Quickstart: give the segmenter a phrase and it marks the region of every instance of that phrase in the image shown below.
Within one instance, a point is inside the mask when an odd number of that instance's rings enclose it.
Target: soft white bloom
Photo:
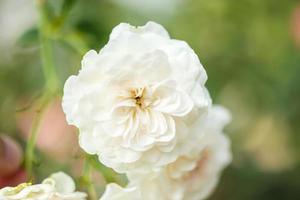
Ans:
[[[136,187],[127,188],[123,188],[118,185],[114,183],[113,183],[106,185],[105,193],[101,196],[100,200],[142,200],[141,194],[138,188]]]
[[[201,123],[199,131],[204,131],[205,133],[201,139],[195,137],[191,138],[195,144],[190,151],[183,155],[179,156],[175,162],[168,164],[165,168],[158,172],[153,172],[144,174],[136,173],[129,173],[129,187],[139,186],[143,199],[144,200],[199,200],[207,198],[209,194],[211,194],[217,183],[222,169],[228,165],[231,160],[230,144],[228,139],[222,132],[223,127],[229,122],[230,118],[228,111],[221,107],[213,107],[209,114],[207,119]]]
[[[160,25],[149,21],[144,27],[135,27],[122,23],[113,29],[109,41],[99,53],[93,50],[89,51],[82,60],[82,68],[77,76],[71,76],[66,82],[64,87],[63,108],[69,123],[78,127],[80,131],[79,144],[89,154],[98,154],[100,161],[107,166],[114,168],[117,172],[126,172],[133,169],[143,171],[158,168],[175,160],[181,151],[175,148],[178,140],[183,141],[194,125],[207,110],[212,102],[204,85],[207,78],[206,73],[194,51],[183,41],[171,39],[165,29]]]
[[[86,200],[87,196],[84,192],[75,192],[75,184],[71,177],[62,172],[58,172],[53,174],[48,178],[44,180],[41,184],[32,185],[28,183],[24,183],[19,185],[15,187],[5,187],[0,190],[0,200]]]

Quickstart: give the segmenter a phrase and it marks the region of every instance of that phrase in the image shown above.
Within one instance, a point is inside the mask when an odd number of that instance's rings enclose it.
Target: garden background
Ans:
[[[296,0],[146,0],[25,0],[0,0],[0,133],[10,137],[21,146],[23,156],[20,160],[14,179],[18,182],[28,175],[25,169],[26,139],[39,111],[46,87],[45,76],[50,75],[50,83],[55,89],[41,117],[37,146],[33,160],[33,177],[39,181],[55,171],[63,170],[75,177],[80,190],[93,182],[96,186],[97,197],[104,190],[104,182],[116,181],[125,184],[124,177],[116,174],[97,163],[94,157],[85,155],[78,149],[76,129],[67,125],[60,104],[64,81],[72,74],[76,74],[80,68],[80,61],[84,53],[91,49],[100,50],[107,41],[112,28],[123,21],[135,25],[142,25],[151,20],[162,24],[169,32],[172,38],[184,40],[194,49],[208,73],[207,86],[215,103],[228,107],[232,113],[232,123],[225,129],[232,141],[233,162],[223,173],[219,185],[209,200],[291,200],[299,198],[300,194],[300,29],[300,2]],[[52,62],[45,64],[54,68],[42,69],[41,52],[49,52]],[[42,29],[44,37],[39,37],[38,31]],[[4,184],[5,180],[0,180],[0,184]],[[92,167],[85,167],[87,162]]]

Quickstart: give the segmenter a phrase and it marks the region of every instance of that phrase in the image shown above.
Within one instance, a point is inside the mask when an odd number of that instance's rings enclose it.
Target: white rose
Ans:
[[[0,190],[0,200],[86,200],[87,196],[84,192],[75,192],[75,184],[71,177],[62,172],[58,172],[53,174],[48,178],[44,180],[41,184],[32,185],[28,183],[24,183],[19,185],[15,187],[5,187]]]
[[[98,154],[100,161],[107,166],[111,167],[119,172],[125,172],[132,169],[144,171],[160,167],[175,160],[179,151],[174,148],[178,140],[182,140],[189,129],[210,106],[211,100],[204,85],[207,78],[206,73],[194,51],[183,41],[171,39],[165,29],[160,25],[150,21],[144,26],[135,28],[128,24],[122,23],[114,28],[107,44],[99,53],[92,50],[85,55],[82,61],[82,68],[77,76],[71,76],[66,82],[64,87],[63,108],[69,123],[78,127],[80,131],[79,144],[89,154]]]
[[[230,121],[230,116],[227,110],[219,106],[217,107],[213,107],[209,113],[207,119],[200,124],[198,131],[204,131],[205,133],[201,139],[196,137],[190,138],[195,142],[189,152],[179,156],[176,161],[167,165],[161,170],[157,172],[153,172],[144,174],[132,172],[129,173],[129,187],[139,186],[140,190],[144,200],[199,200],[207,198],[211,193],[217,184],[222,169],[228,165],[231,160],[230,143],[227,137],[222,132],[223,127]]]
[[[101,197],[100,200],[142,200],[141,194],[138,188],[136,187],[127,188],[123,188],[118,185],[114,183],[111,183],[107,185],[104,193]]]

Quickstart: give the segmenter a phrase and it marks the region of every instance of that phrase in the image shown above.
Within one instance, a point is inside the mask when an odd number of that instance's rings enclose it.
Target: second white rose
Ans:
[[[201,137],[195,137],[194,135],[184,142],[189,142],[190,146],[189,150],[181,154],[174,162],[170,163],[160,170],[155,172],[141,173],[132,172],[128,173],[129,183],[125,188],[112,184],[107,185],[104,195],[102,196],[100,200],[114,199],[115,200],[167,200],[199,200],[206,199],[213,191],[217,185],[220,176],[223,169],[230,163],[231,159],[230,141],[223,132],[223,128],[230,120],[230,113],[224,108],[220,106],[213,106],[210,110],[208,116],[198,124],[198,129],[193,130],[197,132],[204,132]]]

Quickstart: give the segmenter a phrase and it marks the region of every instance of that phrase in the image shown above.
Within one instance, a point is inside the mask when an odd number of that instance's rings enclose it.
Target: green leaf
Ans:
[[[64,0],[61,10],[60,15],[62,16],[66,16],[70,11],[77,1],[78,0]]]
[[[17,41],[17,44],[22,46],[25,47],[26,47],[38,44],[38,41],[39,39],[37,27],[33,27],[26,31],[21,35]]]

